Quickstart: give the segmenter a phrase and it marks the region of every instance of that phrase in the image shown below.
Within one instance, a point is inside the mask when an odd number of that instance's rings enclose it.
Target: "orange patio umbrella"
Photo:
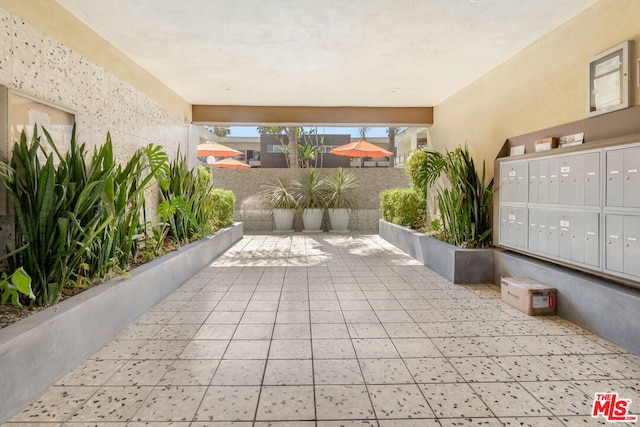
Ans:
[[[356,142],[352,142],[335,148],[330,152],[333,154],[342,156],[357,157],[361,159],[364,157],[384,157],[394,155],[391,152],[375,145],[363,139]]]
[[[250,168],[251,166],[247,164],[236,159],[231,158],[227,158],[215,162],[212,166],[218,168]]]
[[[200,156],[228,157],[236,156],[242,154],[242,152],[223,145],[215,142],[209,142],[197,145],[197,155]]]

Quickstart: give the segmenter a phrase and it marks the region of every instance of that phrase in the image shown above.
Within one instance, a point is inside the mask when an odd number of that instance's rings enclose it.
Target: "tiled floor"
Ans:
[[[529,317],[500,302],[499,288],[492,285],[455,286],[373,235],[295,235],[248,235],[224,255],[202,271],[49,390],[6,425],[89,426],[301,426],[423,426],[502,425],[563,426],[608,424],[603,418],[590,418],[594,393],[612,391],[631,401],[631,413],[640,413],[640,358],[558,317]]]

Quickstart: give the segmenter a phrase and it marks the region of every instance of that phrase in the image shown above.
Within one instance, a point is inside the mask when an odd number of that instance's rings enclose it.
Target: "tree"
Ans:
[[[224,137],[228,136],[231,132],[230,128],[227,126],[217,126],[213,128],[213,130],[214,134],[220,137]]]
[[[287,132],[288,141],[289,145],[289,168],[298,168],[298,143],[297,139],[298,133],[298,127],[288,127]]]
[[[273,134],[280,142],[282,146],[282,150],[287,160],[288,167],[293,168],[298,168],[298,152],[297,139],[299,131],[297,127],[267,126],[258,126],[257,131],[261,134]]]
[[[323,156],[318,154],[322,153],[321,149],[324,145],[324,136],[319,137],[317,133],[317,128],[312,128],[308,131],[305,131],[304,128],[299,128],[297,140],[298,144],[299,163],[302,168],[307,168],[312,166],[312,161],[314,167],[318,167],[318,160],[320,157],[321,163],[320,167],[322,167],[322,162]]]
[[[394,167],[394,163],[396,150],[395,145],[395,136],[398,132],[398,128],[393,127],[389,127],[388,130],[388,150],[393,153],[393,155],[389,157],[389,165],[390,167]]]

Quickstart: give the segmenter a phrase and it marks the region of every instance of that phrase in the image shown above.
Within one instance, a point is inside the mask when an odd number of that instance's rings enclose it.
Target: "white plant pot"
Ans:
[[[305,232],[322,232],[322,222],[323,214],[324,210],[320,208],[308,208],[304,209],[302,214],[303,226]]]
[[[333,231],[345,232],[348,231],[349,222],[350,214],[351,210],[346,208],[340,208],[336,209],[328,209],[329,218],[330,222],[330,230]]]
[[[294,219],[295,211],[294,209],[273,209],[274,227],[274,231],[279,232],[293,232],[293,223]]]

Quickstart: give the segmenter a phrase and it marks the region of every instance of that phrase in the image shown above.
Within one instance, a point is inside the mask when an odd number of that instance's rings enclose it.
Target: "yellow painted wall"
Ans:
[[[130,84],[181,116],[185,121],[191,121],[191,105],[172,91],[165,85],[80,21],[54,1],[48,0],[0,0],[0,6],[20,17],[24,20],[85,57],[91,61],[101,66],[110,73]]]
[[[476,160],[486,160],[489,173],[493,174],[493,161],[507,138],[586,118],[586,89],[587,85],[586,64],[590,58],[626,40],[634,40],[634,48],[630,55],[634,90],[634,105],[640,105],[640,90],[635,85],[636,58],[640,57],[640,0],[601,0],[582,13],[517,54],[509,60],[438,105],[434,108],[434,124],[429,130],[435,149],[453,148],[467,142]]]

